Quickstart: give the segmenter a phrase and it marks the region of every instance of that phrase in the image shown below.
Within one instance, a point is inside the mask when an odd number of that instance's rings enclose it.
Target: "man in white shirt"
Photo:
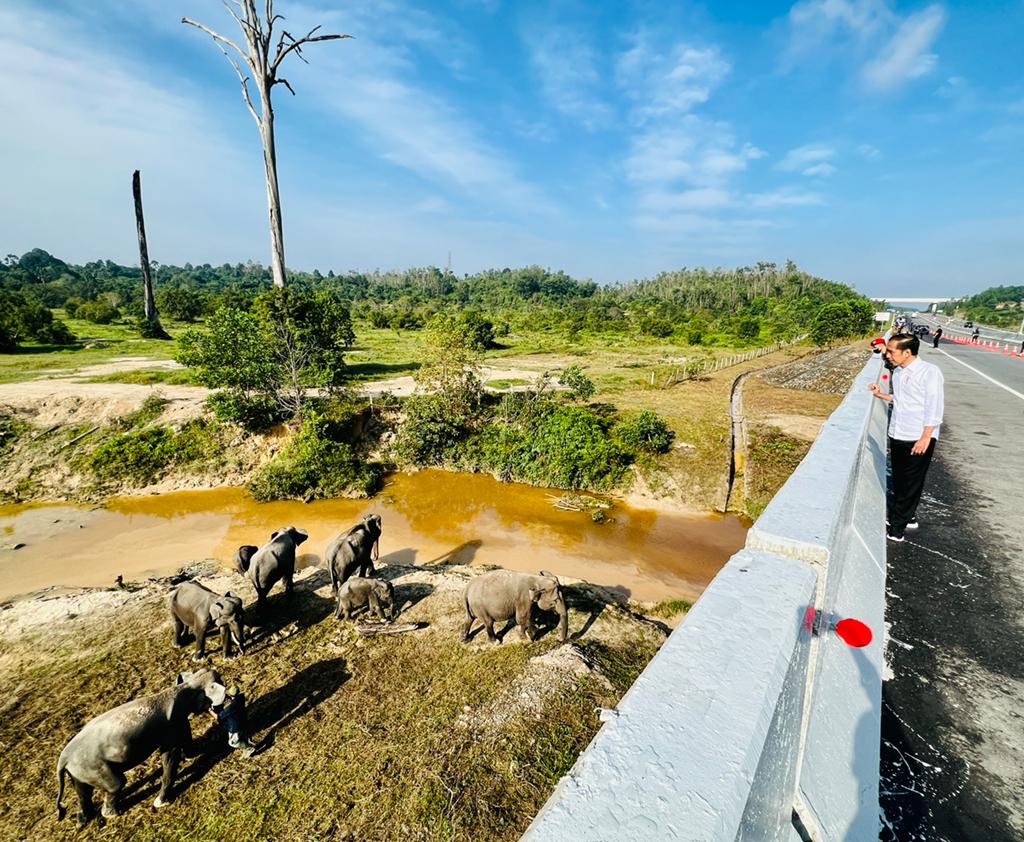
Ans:
[[[875,382],[868,387],[876,397],[894,403],[889,425],[889,444],[892,474],[893,499],[889,511],[887,537],[896,542],[905,540],[905,529],[917,527],[916,512],[943,418],[943,376],[938,367],[918,358],[920,339],[913,335],[897,335],[887,342],[886,356],[895,366],[892,378],[892,395],[884,393]]]

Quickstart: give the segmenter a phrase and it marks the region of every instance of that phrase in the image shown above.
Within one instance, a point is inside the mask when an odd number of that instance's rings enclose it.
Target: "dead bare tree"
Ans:
[[[242,49],[237,42],[201,23],[183,16],[182,23],[197,27],[211,37],[234,68],[240,80],[243,101],[257,125],[263,146],[270,229],[273,282],[278,288],[285,285],[283,230],[277,172],[273,109],[271,99],[272,89],[281,83],[294,95],[294,91],[286,78],[277,76],[282,62],[292,52],[303,61],[302,46],[311,43],[349,38],[347,34],[316,34],[321,26],[315,27],[302,37],[296,38],[282,28],[275,41],[274,26],[284,17],[273,12],[273,0],[266,0],[262,16],[258,10],[256,0],[221,0],[224,6],[240,28],[246,49]],[[254,106],[247,86],[250,78],[257,88],[260,105],[259,113]],[[230,52],[230,47],[245,63],[249,73],[244,73],[238,61]]]
[[[148,338],[171,339],[160,324],[153,294],[150,266],[142,203],[140,170],[134,170],[132,184],[140,254],[140,262],[143,281],[144,325],[143,333]]]

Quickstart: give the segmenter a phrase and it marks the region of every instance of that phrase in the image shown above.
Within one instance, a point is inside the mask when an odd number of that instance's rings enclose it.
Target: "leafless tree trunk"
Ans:
[[[346,34],[316,34],[320,27],[316,27],[299,39],[282,29],[277,36],[276,46],[272,47],[275,38],[274,25],[284,17],[273,13],[273,0],[266,0],[262,16],[257,9],[256,0],[222,0],[224,6],[241,29],[246,49],[242,49],[237,43],[199,22],[183,17],[182,23],[194,26],[207,33],[215,42],[235,69],[241,83],[243,101],[258,127],[263,147],[268,205],[273,279],[275,286],[285,287],[285,271],[283,230],[277,171],[273,113],[271,97],[273,86],[283,84],[294,96],[294,91],[286,79],[277,75],[282,61],[293,51],[304,62],[301,47],[306,44],[352,37]],[[256,111],[249,93],[248,82],[251,77],[258,90],[261,111]],[[249,74],[244,73],[239,63],[227,48],[233,50],[245,63]]]
[[[144,316],[147,321],[154,322],[157,316],[152,287],[152,283],[145,228],[142,203],[140,171],[135,169],[132,180],[133,192],[141,266],[144,290]]]
[[[132,184],[139,245],[141,270],[143,281],[144,317],[149,327],[145,334],[151,338],[170,338],[160,325],[153,294],[152,282],[144,220],[142,201],[140,171],[136,169],[133,173]]]

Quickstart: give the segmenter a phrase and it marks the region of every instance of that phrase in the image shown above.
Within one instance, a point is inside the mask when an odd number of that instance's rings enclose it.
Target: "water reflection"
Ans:
[[[533,571],[543,569],[623,589],[634,599],[695,598],[728,557],[744,543],[745,528],[736,517],[672,514],[617,505],[610,521],[595,525],[586,514],[553,508],[548,490],[497,482],[488,476],[424,471],[391,476],[381,494],[371,500],[254,503],[242,489],[232,488],[110,500],[106,509],[92,511],[68,506],[0,507],[0,523],[5,543],[24,542],[22,550],[0,552],[0,599],[51,585],[103,585],[120,574],[129,579],[172,570],[194,559],[215,558],[227,566],[239,544],[263,544],[274,530],[293,523],[310,532],[300,563],[317,564],[331,538],[373,511],[382,515],[381,562],[411,564],[486,564]]]

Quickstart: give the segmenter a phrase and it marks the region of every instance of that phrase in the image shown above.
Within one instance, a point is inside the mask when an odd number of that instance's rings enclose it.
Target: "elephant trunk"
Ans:
[[[238,648],[240,654],[244,654],[245,648],[245,635],[243,623],[240,620],[232,622],[230,632]]]

